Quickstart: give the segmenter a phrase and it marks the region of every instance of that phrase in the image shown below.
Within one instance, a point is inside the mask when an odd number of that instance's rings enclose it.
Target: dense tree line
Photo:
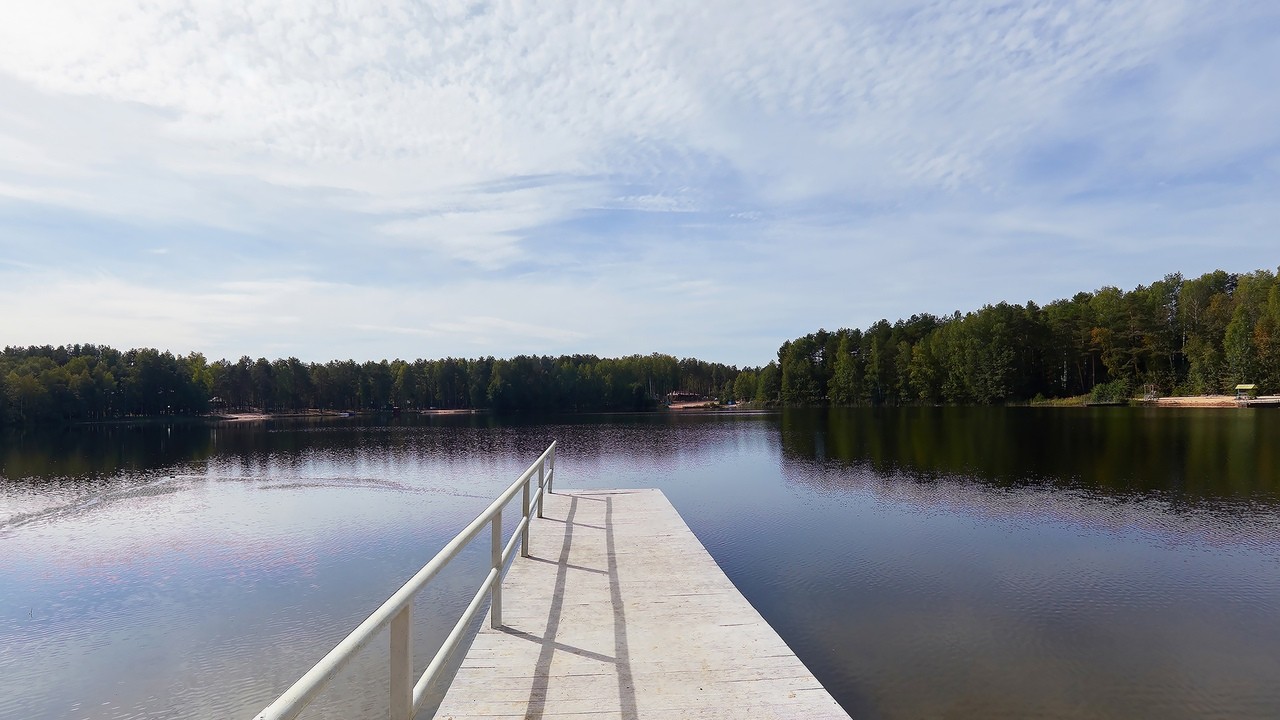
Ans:
[[[725,399],[732,393],[737,367],[657,354],[609,359],[586,355],[551,357],[482,358],[403,361],[304,363],[296,358],[220,360],[211,362],[197,352],[182,357],[152,349],[121,351],[102,346],[7,347],[0,354],[0,423],[69,422],[123,417],[196,414],[217,410],[297,411],[311,409],[366,411],[401,407],[407,409],[490,409],[500,412],[632,411],[654,408],[669,392],[679,389]]]
[[[1111,286],[1044,305],[1001,303],[951,317],[916,315],[892,324],[883,319],[866,329],[821,330],[782,344],[775,369],[779,377],[778,397],[786,404],[989,403],[1091,394],[1098,399],[1122,398],[1147,388],[1159,393],[1184,395],[1231,392],[1237,383],[1254,383],[1262,394],[1280,393],[1280,279],[1268,270],[1244,274],[1216,271],[1188,281],[1177,273],[1127,292]]]
[[[198,412],[207,409],[209,397],[196,379],[196,369],[205,367],[204,358],[197,354],[181,357],[149,349],[121,352],[108,347],[88,345],[54,347],[6,348],[0,355],[0,424],[11,423],[88,420],[122,416],[144,416]]]
[[[252,409],[267,411],[419,409],[490,409],[497,412],[633,411],[653,408],[671,391],[684,390],[710,397],[795,405],[820,404],[988,403],[1092,394],[1097,398],[1123,397],[1146,386],[1165,395],[1228,392],[1238,383],[1256,383],[1263,394],[1280,393],[1280,281],[1274,273],[1262,270],[1242,275],[1216,271],[1188,281],[1177,273],[1127,292],[1111,286],[1040,306],[998,303],[961,316],[914,315],[891,324],[884,319],[865,329],[820,330],[782,344],[776,362],[748,369],[658,354],[611,358],[574,356],[305,363],[296,358],[207,361],[202,354],[177,355],[153,349],[118,350],[95,345],[7,347],[0,353],[0,425]]]

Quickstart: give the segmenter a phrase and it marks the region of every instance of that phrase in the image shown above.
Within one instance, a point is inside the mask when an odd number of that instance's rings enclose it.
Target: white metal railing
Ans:
[[[544,494],[552,491],[556,442],[552,442],[540,457],[482,513],[447,544],[437,555],[285,692],[256,716],[256,720],[292,720],[305,708],[334,676],[384,627],[390,625],[390,720],[410,720],[426,696],[426,692],[460,642],[468,626],[480,609],[487,594],[492,594],[490,613],[493,628],[501,626],[501,581],[504,569],[519,538],[522,556],[527,557],[531,507],[536,507],[537,517],[542,517]],[[417,681],[413,682],[411,635],[412,600],[487,524],[491,526],[491,567],[484,581],[441,647]],[[522,517],[507,544],[502,543],[502,510],[522,488]],[[531,492],[531,483],[537,476],[537,492]]]

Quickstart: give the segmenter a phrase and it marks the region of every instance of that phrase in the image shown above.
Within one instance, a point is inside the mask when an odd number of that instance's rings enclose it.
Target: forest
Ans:
[[[1257,384],[1260,394],[1280,393],[1280,284],[1275,273],[1263,270],[1242,275],[1216,271],[1188,281],[1176,273],[1126,292],[1113,286],[1040,305],[992,304],[972,312],[944,317],[922,314],[892,323],[882,320],[865,329],[821,330],[784,343],[777,354],[781,402],[791,404],[925,403],[987,404],[1089,395],[1098,400],[1126,399],[1136,394],[1193,395],[1231,392],[1237,383]],[[749,369],[737,379],[744,389],[751,385]]]
[[[684,389],[710,396],[720,396],[738,374],[737,367],[658,354],[611,359],[585,355],[570,356],[389,361],[305,363],[296,358],[220,360],[210,362],[201,354],[176,355],[152,349],[119,350],[95,345],[7,347],[0,354],[0,424],[95,421],[117,418],[199,414],[224,411],[296,412],[311,409],[360,412],[389,410],[466,409],[539,413],[650,410],[672,390]]]
[[[62,423],[242,410],[290,412],[312,409],[343,411],[462,409],[539,413],[634,411],[654,409],[670,391],[681,390],[717,399],[788,405],[921,404],[992,404],[1087,395],[1095,399],[1125,399],[1137,393],[1198,394],[1227,392],[1238,383],[1255,383],[1262,394],[1280,393],[1280,281],[1275,273],[1261,270],[1241,275],[1217,271],[1187,281],[1176,273],[1128,292],[1110,286],[1044,305],[1003,303],[941,317],[922,313],[891,324],[884,319],[865,329],[820,330],[783,343],[773,363],[746,368],[660,354],[605,358],[588,355],[461,359],[303,362],[295,358],[209,361],[199,353],[180,355],[154,349],[119,350],[97,345],[6,347],[0,354],[0,424]]]

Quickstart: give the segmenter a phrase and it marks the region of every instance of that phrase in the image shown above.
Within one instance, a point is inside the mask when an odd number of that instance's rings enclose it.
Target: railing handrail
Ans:
[[[554,442],[483,512],[460,532],[408,581],[288,689],[256,716],[254,720],[291,720],[307,706],[332,678],[383,628],[391,624],[391,700],[390,715],[393,720],[409,720],[420,705],[428,688],[452,653],[488,594],[492,591],[491,622],[495,628],[501,624],[501,577],[518,538],[522,540],[522,555],[528,556],[528,530],[532,508],[536,506],[538,518],[542,516],[544,493],[550,493],[554,476],[554,451],[557,446]],[[487,524],[491,525],[491,565],[488,575],[448,637],[417,682],[412,680],[411,615],[413,599]],[[508,543],[502,543],[502,510],[523,487],[522,517]],[[530,482],[536,473],[538,477],[538,492],[530,494]]]

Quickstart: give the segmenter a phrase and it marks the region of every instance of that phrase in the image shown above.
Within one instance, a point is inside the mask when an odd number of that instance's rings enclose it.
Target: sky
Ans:
[[[1280,8],[1273,0],[1010,1],[674,2],[302,2],[295,0],[52,0],[13,4],[0,25],[0,345],[95,343],[229,358],[374,359],[659,352],[745,366],[767,363],[783,341],[823,328],[860,327],[921,313],[948,314],[1002,301],[1041,303],[1110,285],[1127,289],[1179,272],[1276,270],[1280,257]]]

